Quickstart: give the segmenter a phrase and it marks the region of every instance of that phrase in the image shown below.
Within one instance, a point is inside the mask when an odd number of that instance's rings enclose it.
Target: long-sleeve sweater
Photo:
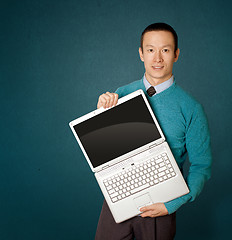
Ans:
[[[207,120],[203,108],[193,97],[188,94],[174,82],[170,87],[162,92],[151,97],[147,95],[143,80],[139,80],[117,89],[116,94],[117,92],[120,98],[139,89],[142,89],[146,95],[152,109],[159,123],[173,154],[180,169],[181,170],[186,159],[187,153],[190,163],[190,167],[186,181],[190,191],[188,194],[175,199],[168,202],[164,203],[169,213],[170,214],[174,212],[185,203],[194,201],[196,197],[200,194],[206,181],[211,177],[211,168],[212,158],[210,146],[210,135]]]

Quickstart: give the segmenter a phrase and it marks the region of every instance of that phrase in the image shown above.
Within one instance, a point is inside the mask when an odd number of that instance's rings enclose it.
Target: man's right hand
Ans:
[[[107,92],[99,96],[98,102],[97,104],[97,108],[103,107],[104,108],[108,108],[112,107],[116,105],[118,101],[118,94],[114,93]]]

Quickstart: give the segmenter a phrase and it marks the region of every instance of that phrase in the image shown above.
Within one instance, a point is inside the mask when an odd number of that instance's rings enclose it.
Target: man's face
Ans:
[[[173,65],[178,59],[179,54],[179,50],[178,48],[175,54],[174,49],[175,49],[174,38],[172,33],[165,31],[153,31],[145,33],[143,40],[143,51],[139,47],[140,60],[144,62],[145,70],[146,70],[145,75],[147,79],[151,85],[157,85],[169,79],[172,75],[172,71]]]

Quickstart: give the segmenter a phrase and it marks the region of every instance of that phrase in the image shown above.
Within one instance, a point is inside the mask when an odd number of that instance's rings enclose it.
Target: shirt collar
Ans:
[[[171,78],[162,83],[155,86],[154,87],[156,91],[156,94],[155,95],[165,90],[171,86],[173,84],[174,80],[174,76],[172,74]],[[146,78],[145,74],[144,73],[143,81],[144,85],[146,89],[146,90],[150,87],[152,86],[148,81]]]

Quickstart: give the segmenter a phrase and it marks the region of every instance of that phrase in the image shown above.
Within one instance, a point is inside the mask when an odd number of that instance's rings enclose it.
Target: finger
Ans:
[[[155,211],[157,212],[165,208],[166,209],[163,203],[157,203],[153,204],[150,205],[146,206],[145,206],[140,209],[141,212],[150,211]]]
[[[105,101],[106,99],[105,106],[107,108],[111,107],[110,106],[110,103],[111,99],[109,91],[108,93],[107,91],[104,95]]]
[[[113,105],[116,105],[118,101],[118,94],[114,93],[114,100]]]
[[[107,99],[107,106],[108,108],[113,106],[114,104],[114,99],[115,97],[113,93],[107,92],[106,91],[106,96],[105,96]]]
[[[111,107],[112,103],[112,96],[110,92],[106,92],[105,95],[106,93],[107,103],[107,108]]]
[[[142,212],[151,211],[155,209],[155,208],[154,204],[149,206],[143,207],[139,210]]]
[[[105,97],[105,94],[103,94],[99,96],[98,105],[97,103],[97,108],[104,107],[102,108],[106,108],[107,100]]]
[[[99,98],[99,105],[103,107],[104,108],[108,108],[109,106],[110,99],[109,95],[105,93],[106,94],[102,94]]]
[[[143,217],[154,217],[158,214],[156,214],[152,211],[147,211],[143,213],[142,212],[141,217],[145,218]]]
[[[147,211],[143,213],[142,212],[141,217],[156,217],[166,215],[166,214],[161,213],[163,212],[157,211]]]

